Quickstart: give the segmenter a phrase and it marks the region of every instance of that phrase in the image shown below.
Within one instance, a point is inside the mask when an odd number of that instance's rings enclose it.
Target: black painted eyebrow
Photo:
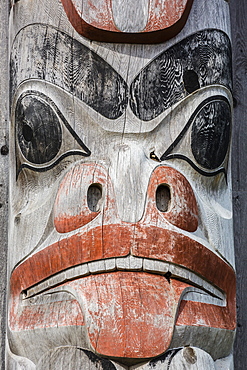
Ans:
[[[102,58],[83,44],[64,33],[50,26],[39,24],[26,26],[17,36],[12,47],[10,70],[10,97],[11,101],[18,85],[25,80],[35,78],[50,82],[66,90],[88,105],[103,116],[109,119],[117,119],[125,112],[128,102],[128,86],[122,77]],[[136,77],[130,85],[130,107],[137,118],[146,121],[152,120],[168,108],[185,97],[198,88],[213,84],[220,84],[232,89],[231,80],[232,76],[231,57],[231,46],[229,38],[224,32],[212,29],[207,29],[191,35],[163,52],[147,65]],[[21,68],[25,64],[25,71]]]
[[[96,111],[107,118],[112,119],[116,119],[122,115],[126,108],[128,101],[127,95],[128,91],[127,85],[123,78],[102,58],[83,44],[64,33],[50,26],[38,24],[29,26],[20,31],[15,40],[12,49],[10,68],[10,84],[11,100],[17,87],[23,80],[35,78],[44,80],[52,83],[66,90],[94,109]],[[21,69],[24,64],[25,70]],[[24,38],[25,42],[21,42]]]
[[[156,117],[168,108],[194,91],[202,87],[214,84],[223,85],[232,90],[231,44],[229,38],[224,32],[212,29],[207,29],[189,36],[162,53],[147,65],[143,69],[132,82],[130,88],[130,106],[134,114],[141,120],[148,121]]]

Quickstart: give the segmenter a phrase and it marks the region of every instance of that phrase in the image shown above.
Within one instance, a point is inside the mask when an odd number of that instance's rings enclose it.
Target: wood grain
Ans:
[[[247,301],[246,282],[247,278],[246,265],[246,261],[247,255],[245,246],[247,238],[246,227],[247,194],[246,189],[247,173],[246,169],[247,153],[246,143],[247,137],[246,129],[247,115],[247,88],[246,81],[247,59],[247,46],[246,42],[247,34],[246,22],[247,12],[247,5],[245,1],[241,0],[237,3],[231,0],[230,5],[233,42],[233,69],[234,93],[235,102],[233,136],[233,150],[232,154],[233,160],[232,168],[233,174],[233,195],[234,217],[234,235],[236,259],[237,281],[237,307],[238,319],[237,332],[234,350],[234,356],[235,370],[244,370],[247,366],[246,348],[247,334],[247,322],[246,317]]]
[[[126,1],[118,0],[112,0],[112,11],[114,22],[116,26],[120,31],[125,32],[130,32],[134,33],[143,31],[146,27],[148,21],[149,15],[149,1],[145,0],[141,0],[135,3],[131,0],[124,0]],[[155,11],[158,11],[157,7]]]
[[[150,121],[192,92],[212,84],[222,84],[231,90],[231,51],[230,40],[225,33],[214,30],[201,31],[185,39],[159,55],[142,69],[131,83],[129,87],[120,74],[94,52],[82,44],[51,27],[38,25],[27,27],[18,35],[12,48],[11,65],[11,99],[21,80],[38,78],[57,85],[71,93],[103,116],[109,119],[117,119],[125,113],[129,99],[131,109],[136,117],[144,121]],[[196,86],[188,88],[186,82],[186,75],[189,71],[195,75],[197,80]],[[26,61],[26,69],[21,68],[23,62],[22,58],[16,58],[20,53],[20,48]],[[23,40],[29,38],[29,44],[23,50]]]
[[[8,154],[9,150],[8,133],[8,105],[7,101],[8,89],[8,63],[7,59],[8,49],[8,16],[9,6],[8,1],[0,1],[0,51],[1,55],[0,62],[0,139],[0,247],[0,269],[1,273],[0,286],[0,346],[0,368],[5,370],[5,349],[6,327],[5,323],[6,307],[6,293],[7,255],[8,225],[7,221],[8,207]]]
[[[117,0],[111,2],[107,0],[95,3],[89,2],[84,0],[81,5],[78,0],[61,0],[67,15],[71,23],[78,33],[92,40],[109,42],[140,43],[158,43],[169,39],[176,35],[181,30],[185,24],[191,8],[193,0],[176,0],[175,3],[171,0],[164,2],[143,0],[135,5],[128,0],[121,2]],[[86,18],[84,15],[84,7],[86,11]]]
[[[61,347],[50,351],[46,355],[42,357],[37,365],[36,370],[54,369],[67,370],[81,369],[86,370],[115,370],[116,368],[113,363],[106,359],[103,359],[91,352],[78,347]]]
[[[185,27],[174,39],[159,45],[119,44],[124,41],[137,42],[144,34],[146,43],[163,41],[176,33],[163,34],[161,22],[167,31],[171,21],[175,27],[177,13],[183,13],[181,26],[190,11],[191,1],[136,1],[133,14],[129,8],[130,1],[113,1],[113,17],[108,2],[56,0],[20,0],[12,7],[10,40],[13,113],[11,117],[11,183],[10,244],[16,252],[10,258],[9,338],[12,352],[28,358],[40,369],[81,366],[82,360],[89,369],[126,368],[133,366],[145,367],[172,365],[176,369],[186,366],[214,368],[214,360],[230,354],[235,328],[235,274],[232,266],[231,185],[225,181],[229,148],[231,104],[231,83],[230,46],[227,4],[224,0],[195,0]],[[214,141],[214,131],[223,121],[227,109],[226,135]],[[169,346],[187,346],[191,341],[211,354],[196,349],[170,350]],[[92,351],[119,360],[121,364],[116,365],[92,355]],[[120,41],[116,44],[91,42],[76,32],[101,41]],[[169,357],[154,364],[150,358],[165,354]],[[103,16],[102,30],[89,34]],[[100,16],[96,19],[93,7],[102,4]],[[203,144],[209,138],[201,156],[201,128]],[[91,28],[85,29],[84,11]],[[152,12],[147,20],[147,3]],[[112,17],[118,20],[115,26],[111,22]],[[204,161],[207,154],[210,162]],[[112,39],[106,39],[106,32]]]

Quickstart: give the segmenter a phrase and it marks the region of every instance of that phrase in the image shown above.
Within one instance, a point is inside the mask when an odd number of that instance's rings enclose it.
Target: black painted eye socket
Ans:
[[[226,170],[224,162],[226,158],[229,146],[231,135],[231,108],[228,99],[220,95],[216,95],[209,98],[202,102],[193,113],[185,126],[177,137],[160,158],[160,161],[175,159],[183,160],[190,164],[196,171],[204,176],[214,176],[220,173],[224,173],[226,176]],[[177,146],[181,143],[189,130],[190,130],[191,146],[191,152],[186,143],[185,151]]]
[[[228,102],[221,100],[223,101],[214,101],[207,104],[200,110],[194,118],[191,133],[191,146],[193,155],[199,165],[207,169],[212,170],[217,168],[221,165],[225,158],[228,150],[231,132],[231,109]]]
[[[43,164],[52,160],[58,153],[60,149],[62,141],[62,132],[60,123],[57,115],[50,105],[43,100],[32,95],[22,97],[17,103],[15,112],[16,118],[16,129],[18,142],[22,153],[29,162],[36,164]]]

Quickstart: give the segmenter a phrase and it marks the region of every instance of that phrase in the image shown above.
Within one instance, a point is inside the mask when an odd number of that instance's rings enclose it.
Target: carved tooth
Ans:
[[[189,283],[192,283],[196,285],[206,291],[215,295],[221,299],[224,299],[224,295],[216,288],[215,289],[212,285],[201,278],[194,273],[190,271],[175,265],[170,265],[170,270],[173,276],[178,278],[182,278],[183,279]]]
[[[89,269],[89,272],[93,274],[100,272],[104,272],[105,270],[105,264],[104,260],[97,260],[99,261],[94,261],[89,263],[88,265]]]
[[[37,294],[39,291],[40,290],[39,285],[38,286],[34,286],[33,288],[28,289],[25,295],[23,295],[23,298],[28,298],[32,296],[33,295]]]
[[[201,283],[202,278],[201,280],[198,276],[198,279],[197,277],[193,272],[181,269],[185,272],[184,275],[186,276],[185,279],[188,282],[194,282],[192,283],[199,285],[199,286],[203,285]]]
[[[45,281],[27,290],[26,298],[27,298],[39,293],[44,290],[49,286],[48,280]]]
[[[109,258],[111,259],[106,259],[105,262],[105,267],[106,271],[114,271],[116,268],[116,259],[114,258]]]
[[[128,261],[126,261],[126,258],[116,258],[116,265],[117,269],[121,270],[125,270],[127,265],[128,268]]]
[[[202,280],[203,282],[202,278],[201,278],[197,275],[194,273],[190,272],[190,276],[189,277],[190,281],[194,282],[193,283],[199,287],[202,287]]]
[[[219,291],[220,290],[214,287],[209,283],[194,273],[193,272],[184,270],[185,271],[186,271],[187,276],[186,280],[193,283],[199,287],[201,287],[205,292],[205,290],[210,293],[211,293],[224,300],[224,294]]]
[[[171,264],[169,267],[169,271],[170,271],[173,277],[180,277],[185,278],[187,277],[184,272],[181,268],[175,265]]]
[[[154,272],[156,272],[164,274],[168,272],[169,270],[169,263],[165,263],[161,261],[154,261]]]
[[[143,261],[143,269],[144,271],[160,273],[163,274],[167,273],[170,269],[170,267],[169,263],[166,263],[161,261],[145,259]]]
[[[67,282],[66,272],[64,271],[62,272],[59,273],[59,274],[52,277],[50,278],[52,279],[48,279],[48,284],[50,287],[54,287],[52,286],[57,285],[65,282],[66,280]]]
[[[143,264],[143,259],[141,258],[135,257],[131,255],[129,257],[129,268],[132,270],[138,270],[138,271],[142,270]]]
[[[130,256],[126,256],[128,257],[125,257],[125,262],[126,270],[130,270]]]
[[[166,274],[169,270],[174,278],[183,279],[189,283],[195,284],[201,291],[189,291],[186,297],[193,297],[190,299],[198,300],[199,294],[211,297],[205,299],[209,303],[221,305],[225,305],[225,298],[224,294],[194,273],[182,267],[156,260],[149,259],[145,259],[129,255],[128,257],[111,258],[104,260],[94,261],[76,266],[51,277],[48,279],[27,290],[26,295],[23,295],[23,299],[28,298],[48,289],[72,279],[85,276],[91,273],[93,274],[106,271],[113,271],[117,269],[121,270],[144,271],[155,273]],[[220,298],[215,298],[211,296],[210,293]]]
[[[192,282],[194,283],[196,279],[198,285],[201,286],[201,281],[200,277],[199,280],[194,277],[197,276],[188,270],[179,266],[174,265],[170,265],[170,271],[172,275],[172,277],[174,277],[185,280],[187,282]]]
[[[67,280],[71,280],[72,279],[76,276],[77,276],[76,271],[76,269],[79,267],[77,266],[72,268],[71,268],[67,270],[66,271],[66,276]]]
[[[43,290],[47,289],[48,286],[49,288],[49,279],[42,282],[42,283],[37,285],[37,287],[39,291],[43,291]]]
[[[143,264],[143,270],[149,272],[155,271],[154,270],[154,260],[146,259],[144,259]]]
[[[78,276],[80,277],[85,276],[89,274],[89,268],[87,263],[85,263],[76,267],[76,277]]]

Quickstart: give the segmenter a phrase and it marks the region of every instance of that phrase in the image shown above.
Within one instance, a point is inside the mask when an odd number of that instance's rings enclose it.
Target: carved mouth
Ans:
[[[188,284],[194,289],[194,294],[187,293],[183,299],[197,300],[196,294],[201,294],[198,300],[226,307],[226,300],[234,308],[235,286],[235,274],[232,268],[214,253],[198,242],[183,234],[170,230],[149,226],[135,224],[115,225],[104,225],[103,229],[99,227],[71,236],[49,246],[31,256],[14,269],[11,276],[11,295],[14,300],[19,299],[21,293],[23,298],[28,298],[65,283],[92,274],[97,274],[118,271],[141,271],[165,276],[168,280],[175,279]],[[94,249],[90,248],[94,242]],[[195,288],[201,290],[196,292]]]
[[[235,272],[231,267],[213,252],[197,241],[182,233],[141,223],[106,225],[80,231],[56,242],[30,256],[13,270],[10,281],[11,300],[9,322],[12,333],[30,331],[35,327],[47,329],[47,317],[51,317],[49,324],[51,328],[78,326],[84,328],[84,337],[88,337],[92,347],[96,353],[113,358],[149,358],[161,354],[168,348],[172,338],[174,326],[201,326],[235,330]],[[67,300],[60,299],[63,292],[67,295]],[[54,295],[59,298],[54,302]]]
[[[235,272],[229,265],[213,252],[197,241],[184,234],[152,225],[126,223],[106,225],[84,230],[56,242],[30,256],[12,271],[11,280],[10,328],[28,329],[21,324],[30,316],[29,309],[33,306],[31,296],[35,300],[53,292],[73,290],[74,298],[78,302],[87,301],[91,307],[85,317],[92,316],[93,321],[98,320],[97,315],[103,315],[98,327],[109,327],[109,331],[106,335],[108,342],[112,337],[112,348],[116,348],[114,341],[111,331],[118,333],[119,327],[112,328],[115,318],[114,313],[104,325],[105,317],[102,312],[108,312],[108,305],[115,301],[113,312],[121,305],[121,328],[126,326],[125,333],[130,332],[125,323],[125,315],[126,307],[135,312],[136,307],[129,307],[134,301],[138,308],[146,331],[156,327],[156,321],[149,327],[145,324],[149,317],[162,317],[162,324],[157,331],[157,337],[163,335],[163,343],[155,353],[159,354],[163,347],[166,347],[171,339],[174,325],[202,326],[223,329],[234,330],[236,321],[235,302]],[[131,316],[130,328],[134,326],[140,335],[143,329],[138,329],[138,319]],[[97,333],[90,334],[90,325],[88,328],[92,343],[97,347]],[[98,353],[108,354],[103,338]],[[125,301],[119,301],[119,292],[124,284]],[[24,303],[27,308],[24,321],[21,307]],[[150,306],[150,297],[155,297],[156,303]],[[94,318],[95,302],[99,310]],[[123,348],[120,357],[128,356]],[[129,303],[129,294],[134,297]],[[170,335],[164,334],[167,327]],[[144,309],[143,294],[146,298]],[[128,352],[134,358],[136,354]],[[77,318],[72,325],[77,325]],[[142,290],[142,297],[138,294]],[[60,323],[51,323],[56,326]]]
[[[112,258],[86,263],[70,268],[55,275],[39,283],[34,286],[22,291],[22,298],[25,299],[31,298],[47,291],[51,294],[51,289],[58,287],[66,282],[70,281],[93,274],[97,274],[116,271],[141,271],[153,274],[163,275],[167,280],[174,279],[185,282],[191,286],[191,288],[186,288],[183,295],[182,299],[186,300],[190,300],[213,304],[220,306],[226,306],[226,300],[224,292],[217,288],[200,277],[193,272],[186,269],[184,267],[161,261],[137,257],[130,255],[126,257]]]

